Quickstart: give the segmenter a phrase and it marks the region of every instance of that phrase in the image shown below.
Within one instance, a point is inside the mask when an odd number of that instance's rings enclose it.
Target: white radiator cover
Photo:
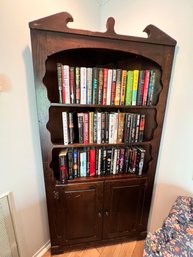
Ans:
[[[0,196],[0,257],[19,257],[19,253],[16,238],[16,236],[14,228],[13,218],[11,209],[10,204],[10,193],[7,193],[7,194]]]

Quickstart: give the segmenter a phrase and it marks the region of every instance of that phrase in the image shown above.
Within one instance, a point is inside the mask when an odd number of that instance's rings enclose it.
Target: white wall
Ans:
[[[21,0],[16,1],[6,0],[0,0],[0,33],[1,37],[0,44],[0,87],[3,91],[0,94],[0,195],[11,190],[12,193],[15,213],[16,229],[21,255],[23,257],[30,257],[49,240],[49,236],[45,198],[45,193],[42,168],[36,110],[31,51],[30,32],[27,22],[37,19],[59,12],[67,11],[73,16],[74,20],[72,27],[94,30],[98,30],[99,26],[100,6],[96,1],[84,0],[54,0],[56,1],[40,0],[27,1]]]
[[[116,32],[122,34],[140,36],[147,36],[141,31],[149,24],[153,24],[177,40],[177,45],[171,81],[166,113],[162,139],[155,183],[151,213],[149,221],[149,229],[153,230],[160,226],[164,218],[167,214],[177,195],[193,195],[193,166],[192,162],[193,126],[192,109],[193,111],[193,78],[192,74],[193,64],[193,51],[192,47],[193,43],[193,21],[192,16],[193,4],[192,0],[183,1],[175,0],[165,1],[167,0],[147,0],[143,1],[139,0],[132,1],[124,0],[120,2],[115,0],[107,0],[101,11],[101,27],[104,31],[107,17],[112,16],[116,19],[115,28]]]

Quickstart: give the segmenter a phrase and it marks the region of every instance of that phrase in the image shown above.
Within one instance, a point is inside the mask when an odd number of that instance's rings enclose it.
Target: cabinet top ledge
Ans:
[[[146,27],[143,31],[147,33],[147,37],[138,37],[122,35],[116,33],[114,29],[115,23],[115,21],[113,17],[109,17],[107,20],[106,27],[107,30],[104,32],[96,32],[85,30],[76,29],[70,28],[66,25],[70,22],[73,22],[73,17],[67,12],[63,12],[52,15],[33,21],[29,22],[29,26],[31,30],[40,30],[54,32],[68,33],[93,37],[101,37],[105,38],[122,40],[149,43],[165,45],[174,46],[177,44],[176,40],[171,37],[161,30],[155,26],[151,24]]]

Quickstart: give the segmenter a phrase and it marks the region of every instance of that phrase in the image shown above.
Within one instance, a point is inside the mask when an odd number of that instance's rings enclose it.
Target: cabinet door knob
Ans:
[[[109,212],[107,211],[105,211],[105,215],[108,216],[109,216]]]
[[[102,216],[101,211],[98,212],[98,217],[101,218]]]

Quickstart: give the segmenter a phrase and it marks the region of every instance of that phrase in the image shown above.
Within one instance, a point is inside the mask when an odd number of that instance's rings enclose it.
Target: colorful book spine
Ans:
[[[93,103],[92,98],[93,94],[92,90],[93,92],[92,77],[92,68],[87,68],[86,71],[86,83],[87,93],[86,98],[87,96],[86,102],[87,104],[91,104]]]
[[[67,150],[62,150],[61,152],[60,150],[59,157],[59,165],[60,177],[60,181],[62,184],[66,184],[68,181],[68,167],[67,154]]]
[[[69,65],[63,65],[62,68],[62,80],[63,88],[62,86],[63,94],[63,103],[68,104],[70,104],[70,93],[69,78]]]
[[[148,92],[149,82],[150,72],[149,70],[145,70],[144,84],[143,91],[143,98],[142,105],[145,106],[147,105],[147,100]]]
[[[111,105],[114,105],[115,101],[115,94],[116,88],[116,84],[117,70],[115,69],[113,69],[112,74],[112,79],[111,94]]]
[[[76,98],[75,102],[76,104],[80,104],[80,67],[75,67],[75,98]]]
[[[103,68],[99,68],[98,79],[98,104],[100,105],[102,104],[103,92]]]
[[[127,72],[127,70],[122,70],[121,86],[121,88],[120,101],[120,105],[124,105],[125,103],[126,86]]]
[[[115,105],[119,105],[120,104],[121,90],[121,85],[122,71],[121,69],[117,69],[116,85],[115,92],[115,96],[114,103]]]
[[[84,121],[83,125],[84,127],[84,132],[83,137],[84,141],[83,139],[84,144],[88,144],[89,142],[89,113],[87,112],[85,113],[84,114]]]
[[[69,80],[70,96],[70,103],[73,104],[75,103],[75,68],[71,66],[70,68],[69,66]]]
[[[139,73],[139,80],[138,84],[137,97],[137,104],[138,106],[142,105],[143,99],[143,92],[144,82],[145,72],[144,70],[140,70]]]
[[[105,68],[103,70],[103,80],[102,95],[102,104],[105,105],[107,104],[107,90],[108,76],[108,70],[109,69]]]
[[[94,105],[98,103],[98,69],[99,68],[95,67],[93,69],[93,77],[92,81],[93,89],[93,93],[92,102]]]
[[[127,106],[132,104],[132,93],[133,77],[133,71],[129,70],[127,73],[127,77],[126,88],[125,103],[126,106],[127,104]]]
[[[139,70],[134,70],[133,73],[133,77],[132,92],[132,105],[136,105],[137,101],[137,97],[138,83],[139,74]]]
[[[96,149],[90,149],[90,154],[89,152],[90,156],[90,176],[92,177],[96,175]]]
[[[107,88],[107,100],[106,104],[109,105],[111,104],[111,96],[112,82],[112,69],[108,69],[108,73]]]
[[[156,74],[154,70],[150,70],[150,76],[149,85],[148,92],[147,101],[147,105],[149,106],[153,104],[153,98],[155,86]]]

